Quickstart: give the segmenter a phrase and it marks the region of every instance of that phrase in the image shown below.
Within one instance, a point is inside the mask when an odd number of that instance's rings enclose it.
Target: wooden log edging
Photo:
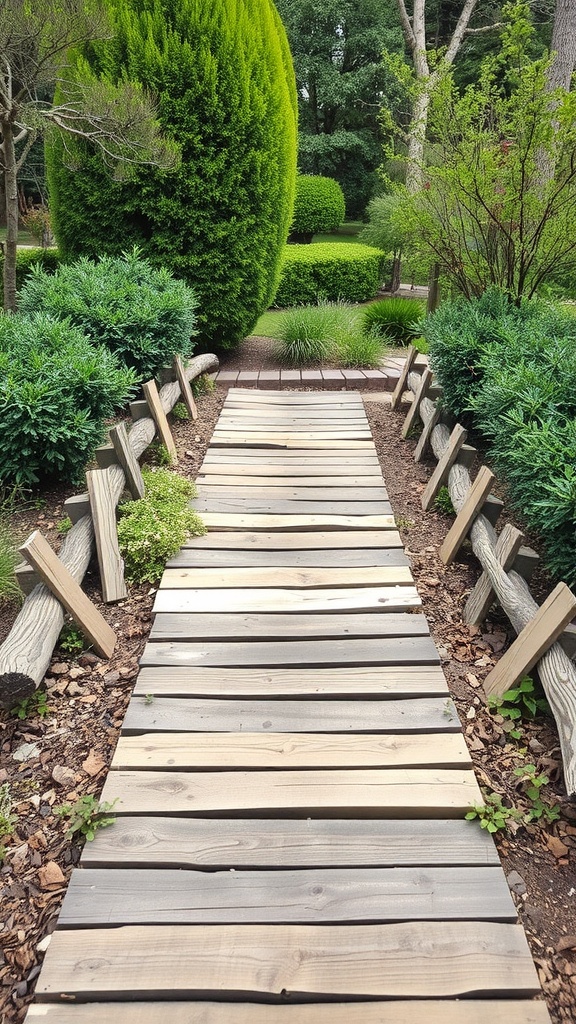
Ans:
[[[556,721],[562,753],[565,784],[568,794],[576,794],[576,667],[557,640],[537,662],[539,677]],[[472,548],[484,571],[499,604],[505,612],[518,635],[535,616],[539,608],[522,576],[513,569],[505,571],[496,553],[498,536],[493,526],[481,511],[473,523],[469,535]],[[450,469],[447,485],[454,508],[457,513],[462,509],[471,486],[471,479],[467,468],[457,462]],[[431,430],[429,442],[436,459],[440,460],[448,447],[450,435],[448,427],[440,423]],[[425,398],[420,405],[419,414],[425,428],[436,412],[436,403]],[[420,375],[416,372],[409,372],[407,384],[414,394],[418,389]]]
[[[0,648],[0,706],[11,707],[34,692],[45,676],[64,621],[64,608],[44,583],[38,583],[24,601],[10,633]],[[91,515],[82,515],[74,524],[64,539],[59,555],[59,559],[78,584],[82,582],[92,555],[94,543],[94,531]],[[136,458],[140,457],[154,438],[157,429],[153,419],[147,416],[134,423],[128,435],[130,446]],[[218,368],[218,358],[212,354],[203,354],[191,359],[184,368],[188,381]],[[118,464],[110,466],[109,475],[112,497],[116,505],[127,485],[123,469]],[[174,381],[164,385],[160,391],[160,401],[165,412],[169,413],[181,396],[180,383]]]

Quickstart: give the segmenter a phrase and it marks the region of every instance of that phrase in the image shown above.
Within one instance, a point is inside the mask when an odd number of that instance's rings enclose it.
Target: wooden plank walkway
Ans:
[[[252,1024],[391,1024],[546,1024],[549,1020],[532,961],[491,837],[462,817],[482,797],[395,524],[360,397],[352,392],[284,393],[237,390],[229,393],[200,473],[196,502],[211,531],[190,541],[168,564],[157,595],[154,624],[102,799],[116,801],[117,822],[85,847],[80,868],[75,870],[27,1019],[51,1024]]]

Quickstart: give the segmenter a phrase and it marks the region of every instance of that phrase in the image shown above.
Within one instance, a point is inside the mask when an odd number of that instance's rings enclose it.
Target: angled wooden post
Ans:
[[[427,366],[421,375],[419,385],[405,419],[401,432],[403,438],[406,438],[414,425],[419,415],[420,405],[422,401],[426,396],[432,381],[432,372]]]
[[[30,565],[34,568],[41,579],[74,619],[100,655],[106,658],[110,658],[116,643],[116,635],[112,629],[59,559],[45,538],[36,530],[19,549]]]
[[[173,463],[177,463],[177,450],[170,429],[167,418],[159,397],[157,386],[154,380],[150,380],[142,385],[144,394],[152,417],[156,425],[160,439],[168,451]]]
[[[501,696],[509,689],[514,686],[531,670],[541,657],[553,644],[576,613],[576,597],[565,583],[559,583],[532,619],[520,633],[516,639],[484,681],[484,689],[487,696]]]
[[[182,399],[188,410],[193,421],[198,420],[198,413],[194,397],[189,380],[186,375],[180,356],[176,355],[174,359],[174,369],[176,374],[176,378],[180,386]]]
[[[411,346],[408,351],[406,358],[405,363],[395,389],[392,395],[391,404],[392,410],[396,410],[401,400],[402,394],[406,387],[409,373],[416,357],[418,353],[415,347]]]
[[[463,621],[469,624],[478,624],[484,621],[495,598],[488,574],[484,570],[468,598],[463,613]],[[495,547],[495,554],[503,569],[507,571],[511,568],[523,542],[523,534],[509,523],[504,525]]]
[[[495,479],[494,475],[486,466],[482,466],[475,480],[469,490],[463,505],[447,535],[440,549],[440,556],[446,564],[450,564],[454,559],[460,547],[467,535],[474,520],[483,506]]]
[[[110,429],[110,438],[118,461],[124,472],[128,488],[134,500],[142,498],[145,492],[144,482],[138,461],[130,445],[127,430],[123,421]]]
[[[101,580],[103,599],[107,603],[123,599],[127,594],[124,578],[124,564],[119,551],[116,524],[116,508],[110,480],[110,469],[87,471],[86,477],[90,501]]]
[[[433,410],[432,414],[427,422],[424,426],[414,452],[414,461],[421,462],[426,453],[434,427],[436,426],[440,419],[441,413],[438,403],[436,403]]]
[[[451,467],[456,461],[467,436],[467,431],[458,423],[454,428],[450,436],[447,447],[434,470],[431,477],[422,494],[421,501],[423,510],[428,510],[432,504],[440,489],[447,479]]]

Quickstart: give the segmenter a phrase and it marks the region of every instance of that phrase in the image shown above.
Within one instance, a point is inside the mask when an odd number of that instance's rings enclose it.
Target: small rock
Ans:
[[[547,837],[546,844],[551,853],[558,859],[566,856],[569,852],[569,848],[557,837],[552,835]]]
[[[84,667],[91,666],[98,664],[99,660],[97,656],[89,652],[84,652],[78,659],[78,663]]]
[[[38,872],[39,883],[42,889],[50,889],[54,887],[58,887],[65,882],[65,876],[56,862],[52,861],[48,861]]]
[[[28,989],[28,985],[26,981],[20,981],[15,987],[14,992],[18,998],[23,998],[27,993]]]
[[[23,743],[13,752],[12,756],[13,760],[20,762],[24,762],[38,756],[40,752],[40,747],[34,743]]]
[[[556,945],[557,952],[561,952],[572,949],[576,949],[576,935],[570,934],[561,937]]]
[[[104,684],[108,686],[115,685],[120,679],[120,671],[111,671],[113,672],[108,672],[103,676],[103,680]]]
[[[77,666],[70,668],[69,675],[71,679],[76,679],[81,677],[85,675],[86,671],[84,668]]]
[[[68,787],[75,782],[75,773],[73,769],[63,765],[55,765],[51,773],[52,779],[59,785]]]
[[[545,748],[535,737],[529,740],[528,746],[532,753],[536,754],[540,754],[544,752]]]
[[[56,664],[51,667],[51,671],[53,675],[64,675],[68,674],[70,667],[68,663],[61,662]]]
[[[82,688],[73,680],[68,684],[67,691],[69,696],[76,696],[84,692]]]
[[[525,881],[517,871],[514,870],[506,875],[509,888],[518,895],[521,895],[527,892]]]

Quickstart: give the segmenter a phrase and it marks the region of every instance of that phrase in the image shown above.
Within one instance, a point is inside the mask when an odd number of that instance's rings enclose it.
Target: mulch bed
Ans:
[[[421,511],[420,496],[430,470],[413,462],[414,443],[400,440],[401,417],[382,402],[367,402],[367,412],[399,527],[408,550],[423,603],[464,728],[481,784],[499,792],[513,805],[523,804],[513,769],[528,758],[552,779],[545,795],[560,802],[562,815],[555,824],[521,826],[495,837],[522,921],[526,928],[554,1024],[576,1020],[576,914],[575,905],[576,806],[564,796],[557,733],[548,718],[523,726],[525,753],[505,733],[502,722],[486,711],[480,683],[506,646],[512,630],[497,612],[480,628],[468,628],[460,623],[464,599],[479,576],[477,562],[464,551],[460,562],[446,568],[436,554],[451,522],[444,514]],[[0,712],[1,782],[9,782],[18,818],[0,873],[0,1021],[4,1024],[22,1024],[73,865],[79,861],[80,845],[65,838],[66,824],[54,812],[55,807],[85,794],[100,794],[137,672],[138,659],[149,632],[154,587],[131,587],[128,598],[114,606],[101,605],[97,566],[91,565],[84,587],[118,634],[118,647],[109,663],[88,651],[74,658],[57,649],[46,682],[49,714],[22,720]],[[224,390],[200,398],[198,423],[172,423],[180,460],[179,471],[195,477],[225,396]],[[62,517],[62,504],[69,491],[45,494],[46,505],[19,514],[14,520],[22,538],[37,527],[58,547],[57,523]],[[242,368],[263,367],[264,345],[250,338],[241,351]],[[0,614],[0,643],[9,630],[17,609],[5,605]],[[543,576],[537,586],[551,589]],[[270,353],[270,368],[278,368]]]

